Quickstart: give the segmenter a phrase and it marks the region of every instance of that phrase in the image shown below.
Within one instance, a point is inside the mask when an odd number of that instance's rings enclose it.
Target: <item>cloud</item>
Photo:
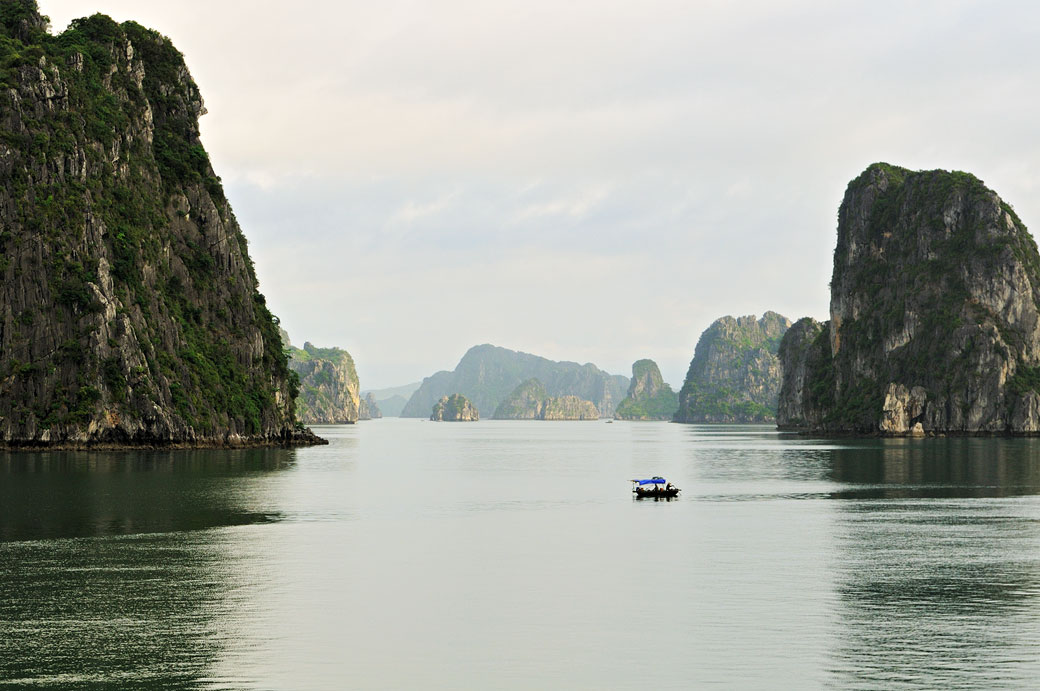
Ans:
[[[847,182],[871,162],[882,160],[910,167],[972,170],[1015,206],[1027,224],[1040,224],[1040,151],[1034,133],[1038,107],[1040,6],[998,2],[722,2],[579,0],[575,2],[446,0],[436,3],[315,0],[294,8],[273,1],[142,3],[137,0],[41,0],[59,28],[72,17],[100,11],[158,28],[183,52],[211,111],[202,121],[203,138],[251,243],[266,294],[296,338],[352,347],[366,386],[394,385],[452,365],[470,344],[487,341],[625,371],[637,357],[657,357],[668,379],[678,385],[699,334],[716,316],[777,310],[791,317],[826,315],[836,210]]]

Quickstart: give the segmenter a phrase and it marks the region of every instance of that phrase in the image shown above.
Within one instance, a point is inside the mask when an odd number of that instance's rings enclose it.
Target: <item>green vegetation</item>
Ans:
[[[296,379],[289,384],[295,387],[297,414],[300,419],[309,423],[341,424],[355,422],[359,417],[360,408],[359,385],[354,361],[348,352],[339,348],[319,348],[306,341],[303,348],[289,347],[284,349],[290,360],[291,375]]]
[[[199,435],[219,435],[231,431],[252,436],[273,433],[292,425],[292,405],[278,402],[295,392],[275,320],[259,292],[246,245],[200,140],[197,120],[203,102],[181,56],[168,39],[133,22],[119,24],[100,14],[76,20],[57,37],[49,34],[33,0],[5,0],[0,6],[0,98],[14,127],[0,127],[0,141],[10,150],[8,179],[0,181],[0,198],[10,201],[0,222],[0,269],[9,284],[21,286],[9,299],[14,310],[23,331],[4,338],[8,359],[31,364],[26,383],[0,390],[0,398],[15,406],[31,397],[25,422],[32,416],[48,425],[84,425],[106,410],[128,417],[166,407]],[[60,346],[42,360],[30,361],[33,328],[42,323],[58,325]],[[117,321],[106,323],[101,312],[114,307]],[[45,103],[31,102],[42,91],[55,94]]]
[[[1035,313],[1040,285],[1040,252],[1013,209],[972,174],[956,171],[913,171],[876,163],[850,183],[839,212],[839,228],[831,286],[835,321],[817,337],[807,352],[790,354],[789,361],[807,363],[802,412],[814,427],[830,431],[876,433],[880,428],[888,383],[923,388],[931,420],[963,432],[969,413],[993,427],[1008,427],[1016,398],[1029,391],[1040,391],[1040,369],[1021,363],[1032,360],[1032,321],[1021,314]],[[1005,392],[989,375],[995,361],[1018,362]],[[830,329],[837,329],[833,358]]]
[[[652,360],[645,359],[634,362],[632,368],[633,376],[626,398],[619,403],[614,415],[616,419],[639,420],[671,420],[679,408],[678,395],[664,382],[657,364]]]
[[[479,414],[477,410],[464,395],[456,393],[441,398],[433,407],[430,419],[438,421],[474,421],[479,419]]]
[[[730,422],[753,423],[768,422],[775,419],[780,386],[781,372],[777,353],[783,337],[790,326],[790,320],[774,312],[766,312],[760,319],[750,316],[735,318],[728,316],[717,319],[700,337],[685,381],[678,395],[678,408],[673,419],[679,422]]]
[[[550,397],[541,381],[535,378],[531,378],[521,383],[498,405],[493,414],[493,419],[535,419],[540,413],[543,402]]]

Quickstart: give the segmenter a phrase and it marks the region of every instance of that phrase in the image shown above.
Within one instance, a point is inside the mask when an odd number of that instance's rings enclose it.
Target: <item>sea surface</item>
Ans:
[[[0,688],[375,689],[1024,688],[1040,685],[1040,439],[815,440],[780,434],[768,426],[689,426],[664,423],[495,421],[450,424],[387,418],[355,425],[314,428],[330,446],[290,450],[0,454]],[[630,479],[662,474],[684,490],[675,501],[633,500]]]

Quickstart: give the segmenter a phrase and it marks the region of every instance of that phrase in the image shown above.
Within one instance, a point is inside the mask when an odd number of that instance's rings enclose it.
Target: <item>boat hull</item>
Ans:
[[[676,498],[681,490],[677,488],[663,489],[656,489],[646,490],[638,487],[634,489],[634,496],[639,499],[646,498]]]

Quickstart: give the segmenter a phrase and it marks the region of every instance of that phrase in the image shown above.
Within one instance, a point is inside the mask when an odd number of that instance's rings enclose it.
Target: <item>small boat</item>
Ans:
[[[649,479],[633,479],[633,493],[637,499],[648,498],[663,498],[668,499],[677,497],[681,490],[673,485],[662,477],[655,476]]]

